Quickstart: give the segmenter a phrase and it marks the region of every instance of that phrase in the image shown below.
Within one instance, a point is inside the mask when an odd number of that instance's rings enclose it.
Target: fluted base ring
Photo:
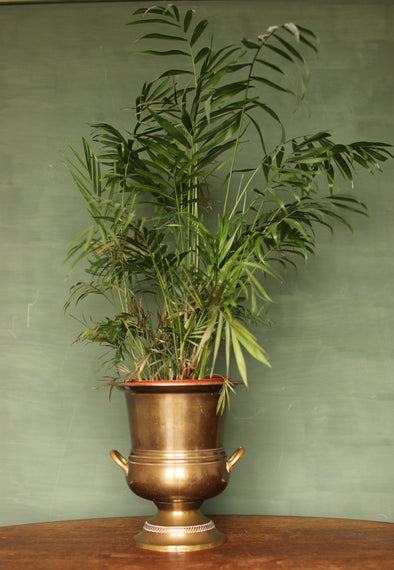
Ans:
[[[151,524],[147,520],[143,526],[145,531],[161,534],[187,534],[205,532],[215,529],[214,521],[210,521],[206,523],[197,525],[181,526],[174,527]]]
[[[213,521],[209,520],[206,523],[180,526],[173,526],[159,525],[149,521],[146,521],[141,532],[134,537],[135,545],[140,548],[151,550],[171,552],[183,552],[213,548],[225,542],[225,535],[217,530]]]

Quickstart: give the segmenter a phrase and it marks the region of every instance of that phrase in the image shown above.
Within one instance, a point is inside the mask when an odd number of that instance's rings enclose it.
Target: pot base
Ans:
[[[215,526],[209,530],[203,531],[196,531],[194,527],[158,527],[165,528],[165,532],[153,532],[145,528],[139,533],[132,538],[136,546],[143,549],[167,552],[184,552],[202,550],[217,547],[225,542],[225,535],[217,530]]]
[[[225,535],[217,530],[213,521],[204,516],[198,509],[191,511],[183,511],[162,512],[159,507],[159,511],[155,517],[145,522],[142,530],[133,539],[136,546],[140,548],[151,550],[171,552],[183,552],[213,548],[225,542]]]

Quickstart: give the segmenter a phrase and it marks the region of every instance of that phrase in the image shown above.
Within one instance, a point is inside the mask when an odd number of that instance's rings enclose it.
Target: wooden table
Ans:
[[[132,536],[138,532],[147,517],[96,519],[45,523],[0,527],[0,566],[2,570],[36,569],[49,570],[131,569],[158,570],[195,569],[205,570],[288,569],[315,570],[320,569],[372,569],[385,570],[394,569],[394,525],[389,523],[336,519],[248,515],[212,516],[218,529],[227,535],[226,544],[213,549],[188,553],[167,553],[153,552],[136,548],[132,542]]]

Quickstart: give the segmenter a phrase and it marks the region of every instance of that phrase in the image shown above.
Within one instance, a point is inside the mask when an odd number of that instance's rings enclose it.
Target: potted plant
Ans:
[[[267,321],[265,310],[270,302],[265,278],[283,279],[286,268],[314,251],[316,226],[332,227],[338,221],[350,227],[346,214],[365,213],[366,207],[353,192],[343,192],[342,186],[352,187],[355,168],[373,171],[391,155],[387,144],[376,142],[336,143],[327,131],[287,138],[281,117],[268,101],[272,94],[303,96],[308,75],[305,52],[317,52],[316,37],[312,31],[291,23],[271,27],[256,39],[217,47],[206,32],[208,21],[196,19],[194,10],[179,11],[176,5],[138,8],[131,23],[134,30],[148,28],[139,40],[151,44],[141,55],[173,63],[151,81],[144,83],[131,111],[135,120],[131,132],[121,132],[110,124],[95,124],[91,142],[83,138],[83,152],[72,149],[67,161],[76,185],[86,202],[93,223],[73,240],[66,259],[72,266],[85,260],[88,279],[73,285],[65,308],[98,294],[109,307],[109,315],[86,323],[77,340],[96,342],[106,347],[105,385],[120,387],[126,395],[133,448],[128,460],[114,449],[111,456],[123,469],[133,492],[155,501],[159,512],[134,539],[140,547],[162,550],[186,550],[212,547],[225,539],[199,510],[202,501],[225,489],[232,466],[244,452],[241,447],[228,460],[222,446],[223,412],[234,386],[229,377],[231,359],[235,360],[240,380],[247,385],[245,352],[269,367],[264,350],[251,331],[251,325]],[[225,370],[216,370],[218,354],[224,350]],[[297,72],[298,90],[288,84],[294,81]]]

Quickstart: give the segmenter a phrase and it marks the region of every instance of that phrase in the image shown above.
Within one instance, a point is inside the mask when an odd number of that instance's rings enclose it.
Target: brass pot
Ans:
[[[128,460],[115,450],[110,451],[112,459],[124,470],[130,489],[139,496],[153,501],[158,509],[157,514],[145,523],[142,531],[133,538],[138,547],[161,551],[187,551],[211,548],[224,542],[225,536],[217,530],[213,522],[201,513],[200,507],[204,500],[215,496],[222,492],[227,485],[232,467],[244,453],[244,448],[240,447],[227,459],[223,446],[224,415],[217,415],[216,409],[223,380],[213,378],[208,380],[171,381],[136,381],[120,387],[126,398],[132,447]]]

